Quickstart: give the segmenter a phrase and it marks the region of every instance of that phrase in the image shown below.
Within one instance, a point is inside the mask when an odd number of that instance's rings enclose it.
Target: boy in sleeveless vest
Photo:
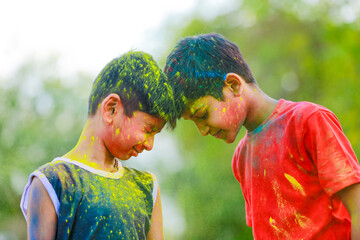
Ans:
[[[259,88],[249,68],[236,45],[218,34],[205,34],[181,39],[169,55],[165,67],[165,73],[173,84],[174,96],[179,113],[183,118],[192,120],[202,135],[210,134],[229,143],[233,143],[242,125],[247,129],[247,133],[236,148],[232,163],[233,172],[242,189],[245,200],[247,226],[252,227],[254,239],[360,239],[360,167],[351,145],[345,136],[335,115],[324,107],[308,102],[293,102],[282,99],[276,100],[269,97]]]
[[[155,176],[151,173],[122,166],[118,159],[126,160],[133,156],[135,157],[144,150],[151,151],[154,141],[154,135],[160,132],[166,123],[175,126],[174,115],[174,104],[172,90],[164,74],[150,55],[142,52],[131,51],[113,60],[107,64],[94,81],[89,100],[88,118],[77,144],[74,148],[64,155],[40,167],[31,174],[21,200],[21,208],[27,221],[29,239],[163,239],[161,202],[159,189]]]

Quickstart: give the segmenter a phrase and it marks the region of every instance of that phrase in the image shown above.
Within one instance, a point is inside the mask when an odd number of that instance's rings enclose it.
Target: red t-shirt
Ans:
[[[327,239],[350,239],[351,233],[351,219],[345,207],[335,193],[344,188],[360,181],[360,169],[358,161],[349,142],[343,133],[340,125],[335,115],[327,109],[321,106],[307,102],[292,102],[281,99],[273,113],[263,124],[253,131],[246,134],[237,147],[235,151],[232,164],[234,175],[241,185],[246,205],[246,217],[247,225],[253,228],[254,239],[273,239]]]

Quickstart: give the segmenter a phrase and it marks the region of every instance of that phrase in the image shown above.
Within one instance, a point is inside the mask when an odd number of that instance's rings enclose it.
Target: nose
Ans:
[[[154,142],[154,135],[152,135],[147,138],[146,139],[143,144],[144,148],[148,151],[152,150]]]
[[[196,125],[201,135],[204,136],[208,135],[210,131],[210,127],[207,125],[201,122],[195,122]]]

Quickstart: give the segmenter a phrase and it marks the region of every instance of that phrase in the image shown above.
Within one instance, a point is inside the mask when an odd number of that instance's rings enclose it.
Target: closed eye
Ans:
[[[190,117],[190,119],[199,120],[206,120],[208,117],[208,112],[206,107],[204,107],[197,109]]]
[[[204,120],[206,120],[208,116],[208,112],[206,110],[204,114],[202,115],[204,116],[199,117],[199,119]]]
[[[156,134],[160,132],[161,132],[162,128],[158,128],[157,126],[149,125],[145,126],[145,127],[143,131],[148,134]]]
[[[208,117],[208,112],[206,111],[202,112],[201,113],[199,112],[194,116],[193,117],[194,120],[202,121],[207,119]]]
[[[148,126],[147,125],[144,129],[144,132],[148,134],[151,134],[153,131],[152,127]]]

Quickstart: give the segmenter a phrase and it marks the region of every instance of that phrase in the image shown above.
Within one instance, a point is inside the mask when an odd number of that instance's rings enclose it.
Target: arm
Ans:
[[[164,239],[163,232],[162,210],[161,204],[160,189],[158,185],[157,190],[157,195],[153,210],[151,222],[151,227],[149,232],[147,236],[147,240],[162,240]]]
[[[310,153],[318,170],[319,181],[321,186],[329,196],[336,194],[341,200],[351,217],[351,228],[352,239],[360,239],[360,182],[360,170],[359,163],[350,143],[343,132],[339,122],[334,114],[324,111],[319,111],[311,115],[307,122],[306,134],[304,136],[307,151]]]
[[[355,240],[356,239],[360,239],[360,183],[356,183],[356,184],[351,185],[337,192],[337,194],[340,199],[345,206],[349,213],[351,217],[351,239]]]
[[[41,182],[37,177],[34,177],[32,181],[29,197],[28,205],[27,222],[27,228],[28,240],[38,239],[45,240],[55,239],[56,234],[57,222],[57,215],[53,204],[47,191]]]

